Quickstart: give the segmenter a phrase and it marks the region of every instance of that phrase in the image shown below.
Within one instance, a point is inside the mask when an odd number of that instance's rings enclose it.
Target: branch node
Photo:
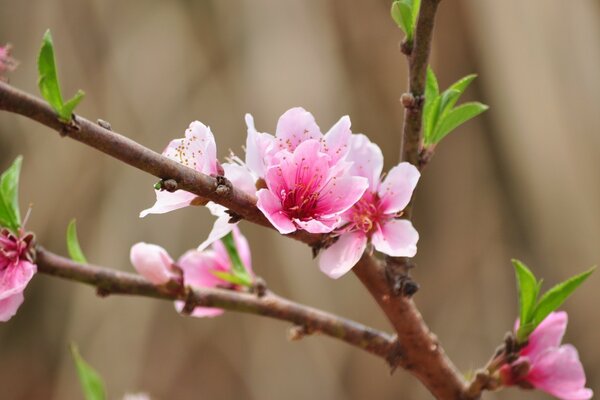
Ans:
[[[77,132],[81,130],[81,126],[79,124],[76,120],[76,117],[74,113],[71,120],[65,123],[62,123],[59,131],[59,135],[62,137],[70,136],[68,135],[72,132]]]
[[[185,293],[185,301],[184,306],[181,312],[182,315],[190,316],[192,313],[196,307],[196,301],[193,290],[192,291],[189,287],[185,287],[184,291]]]
[[[109,122],[102,119],[97,119],[97,121],[96,121],[99,126],[107,130],[112,131],[112,127],[110,123]]]
[[[405,108],[410,109],[415,107],[416,101],[415,97],[410,93],[403,93],[400,98],[400,101]]]
[[[109,289],[105,288],[99,286],[98,288],[97,286],[96,293],[98,297],[104,298],[108,297],[111,293],[111,292]]]
[[[410,41],[405,38],[402,42],[400,46],[400,48],[401,52],[407,56],[409,56],[412,54],[413,48],[413,40],[410,40]]]
[[[230,216],[230,218],[228,222],[231,224],[234,224],[238,222],[243,219],[243,217],[235,212],[231,210],[228,209],[224,211]]]
[[[289,341],[298,341],[302,339],[306,336],[311,335],[314,331],[305,325],[293,325],[288,331],[288,336],[287,336]]]
[[[178,190],[178,183],[176,180],[172,179],[165,179],[167,180],[163,180],[160,182],[161,190],[165,190],[168,192],[174,192]]]
[[[263,278],[259,277],[256,277],[254,282],[251,288],[252,292],[256,294],[256,296],[260,298],[264,297],[267,293],[268,290],[266,282]]]
[[[217,185],[215,189],[215,193],[219,196],[224,197],[231,195],[232,189],[233,187],[231,182],[225,177],[219,174],[216,178]]]
[[[389,353],[386,357],[386,361],[390,368],[390,375],[392,375],[401,364],[404,357],[404,353],[399,341],[396,336],[396,338],[393,345]]]

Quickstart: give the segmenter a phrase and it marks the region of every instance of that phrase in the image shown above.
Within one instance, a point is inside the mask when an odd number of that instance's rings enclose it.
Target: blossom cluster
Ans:
[[[331,234],[336,241],[322,252],[319,263],[321,270],[331,278],[339,278],[354,267],[369,244],[386,255],[410,257],[415,256],[418,234],[409,220],[401,219],[403,209],[407,206],[420,176],[419,171],[409,163],[401,163],[390,170],[386,177],[382,180],[383,156],[379,147],[362,134],[352,134],[349,116],[344,116],[323,135],[311,113],[301,108],[291,108],[279,118],[274,135],[257,131],[252,115],[246,114],[247,132],[245,161],[233,156],[231,162],[221,164],[217,161],[215,140],[210,128],[198,121],[192,122],[186,131],[185,138],[173,140],[162,153],[166,156],[207,175],[218,175],[221,169],[234,187],[257,197],[257,207],[281,234],[289,234],[298,230],[319,234]],[[151,213],[163,213],[195,204],[197,196],[182,190],[171,192],[156,190],[157,201],[154,206],[142,212],[141,217]],[[200,251],[230,232],[233,227],[224,207],[208,202],[208,207],[217,219],[208,239],[198,247]]]
[[[499,371],[502,384],[506,386],[516,385],[528,388],[535,388],[546,392],[560,399],[567,400],[587,400],[593,397],[592,390],[585,387],[586,379],[584,370],[579,358],[577,350],[570,344],[561,345],[562,339],[566,330],[568,319],[567,312],[552,312],[531,334],[526,345],[520,350],[518,359],[509,364],[505,364]],[[520,324],[518,320],[515,327],[515,332]]]

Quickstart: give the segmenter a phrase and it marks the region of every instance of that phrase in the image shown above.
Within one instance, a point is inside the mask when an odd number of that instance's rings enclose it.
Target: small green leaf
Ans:
[[[72,260],[82,264],[87,264],[87,260],[83,253],[79,244],[77,233],[76,224],[76,220],[72,219],[68,225],[66,238],[67,244],[68,253]]]
[[[540,299],[533,312],[533,323],[537,326],[552,312],[556,310],[573,292],[579,286],[593,273],[596,268],[595,266],[587,271],[571,278],[553,287],[544,294]]]
[[[416,29],[417,20],[419,15],[421,0],[413,0],[412,3],[412,24]]]
[[[21,225],[21,219],[20,215],[18,193],[20,172],[22,163],[22,156],[18,156],[12,164],[0,177],[0,226],[6,227],[15,232],[18,230]]]
[[[423,132],[425,144],[430,144],[429,141],[435,127],[432,124],[434,119],[433,115],[436,101],[437,100],[439,108],[439,88],[437,79],[431,67],[429,65],[427,69],[425,92],[425,100],[423,112]]]
[[[82,99],[85,93],[80,90],[69,100],[64,104],[58,77],[52,37],[49,29],[44,34],[41,48],[38,57],[38,71],[39,75],[38,86],[43,97],[51,106],[58,115],[60,120],[67,123],[71,120],[73,111]]]
[[[72,118],[72,115],[75,108],[83,98],[85,94],[82,90],[78,90],[78,92],[69,100],[65,103],[61,111],[62,117],[69,120]]]
[[[240,257],[236,245],[235,240],[231,232],[221,239],[221,241],[224,245],[230,259],[232,267],[232,271],[231,275],[236,277],[240,282],[233,282],[231,283],[241,284],[245,286],[248,286],[252,284],[252,279],[248,272],[246,267]]]
[[[515,272],[517,283],[520,307],[520,324],[519,331],[521,327],[529,323],[533,314],[533,310],[535,306],[539,288],[537,280],[531,271],[523,263],[518,260],[513,259],[512,261]]]
[[[239,275],[236,273],[230,273],[225,271],[211,270],[210,272],[217,277],[223,280],[231,283],[236,285],[245,286],[251,286],[253,282],[248,274],[243,275]]]
[[[459,96],[455,99],[457,100],[464,92],[468,87],[471,83],[477,76],[476,74],[471,74],[464,77],[450,86],[447,90],[456,90],[459,92]],[[454,103],[448,104],[450,108],[454,106],[456,101]]]
[[[63,101],[58,80],[54,53],[53,42],[50,30],[47,30],[44,35],[38,58],[38,68],[39,78],[38,85],[41,93],[44,98],[59,115],[63,107]]]
[[[424,144],[427,145],[436,144],[434,136],[439,119],[440,113],[441,96],[437,96],[428,107],[426,119],[425,117],[424,122]]]
[[[106,395],[103,380],[99,375],[81,356],[76,345],[75,344],[71,344],[70,350],[76,366],[81,386],[86,400],[106,400]]]
[[[411,4],[411,0],[397,0],[392,3],[391,12],[392,17],[398,26],[402,29],[406,36],[407,40],[412,40],[413,32],[413,17]]]
[[[452,110],[453,105],[456,103],[461,94],[458,90],[452,89],[448,89],[441,95],[440,108],[440,114],[442,117]]]
[[[459,106],[449,112],[441,119],[432,136],[433,143],[439,143],[446,135],[459,126],[490,108],[488,106],[478,102],[472,102],[470,103],[466,103]]]

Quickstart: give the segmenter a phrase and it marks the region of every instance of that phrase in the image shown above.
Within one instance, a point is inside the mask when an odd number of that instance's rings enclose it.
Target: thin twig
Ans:
[[[387,360],[396,347],[396,340],[392,336],[348,319],[291,301],[268,291],[264,296],[215,288],[187,288],[187,290],[174,290],[154,285],[140,276],[107,268],[90,265],[83,265],[38,247],[36,260],[39,272],[45,274],[94,286],[101,295],[133,295],[174,301],[181,300],[194,306],[215,307],[233,311],[264,316],[290,322],[295,325],[304,327],[311,333],[320,333],[343,341]]]

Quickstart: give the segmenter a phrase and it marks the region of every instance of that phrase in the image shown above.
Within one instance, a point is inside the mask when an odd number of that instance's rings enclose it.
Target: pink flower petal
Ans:
[[[177,265],[182,269],[184,276],[184,284],[201,288],[204,287],[215,287],[224,283],[222,279],[213,274],[212,271],[220,271],[227,272],[230,270],[229,266],[217,258],[216,254],[211,251],[206,251],[202,252],[195,250],[189,250],[179,258]]]
[[[213,227],[207,239],[198,246],[196,250],[203,251],[210,245],[223,238],[233,230],[234,224],[230,224],[229,221],[231,217],[227,214],[223,212],[223,214],[216,219],[213,225]],[[227,209],[224,207],[216,205],[217,207],[221,207],[223,211]]]
[[[415,229],[410,221],[406,220],[390,220],[382,225],[372,235],[371,240],[375,248],[379,251],[390,256],[399,257],[414,257],[417,251],[417,244],[419,237],[418,233]]]
[[[331,156],[331,163],[335,163],[342,158],[346,156],[350,148],[350,141],[352,134],[350,129],[351,125],[350,117],[344,116],[324,135],[323,151]]]
[[[130,259],[132,264],[138,272],[142,276],[154,284],[159,285],[164,284],[176,276],[172,268],[173,261],[165,249],[157,245],[140,242],[131,247],[130,254]]]
[[[299,144],[308,139],[315,139],[320,140],[323,136],[312,114],[302,108],[298,107],[286,111],[279,119],[276,130],[275,149],[280,150],[286,149],[293,152]]]
[[[246,237],[243,235],[236,225],[233,230],[233,235],[235,244],[239,255],[246,268],[250,274],[253,274],[252,268],[251,253],[249,244]]]
[[[315,219],[304,221],[297,219],[293,220],[296,226],[308,232],[317,234],[320,233],[328,233],[333,231],[339,223],[341,217],[324,218],[320,217],[319,220]]]
[[[320,270],[331,278],[336,279],[342,276],[352,269],[352,268],[360,259],[366,247],[367,241],[367,236],[361,231],[343,234],[333,245],[321,252],[319,263]]]
[[[224,309],[205,307],[195,307],[190,316],[201,318],[207,317],[209,318],[218,316],[224,313]],[[176,301],[175,306],[176,310],[180,313],[182,312],[185,306],[185,302],[181,301]]]
[[[23,302],[24,298],[23,292],[18,292],[7,297],[0,299],[0,322],[5,322],[11,319],[16,313],[18,309]]]
[[[199,172],[210,175],[217,174],[216,142],[210,128],[199,121],[193,121],[186,130],[184,138],[172,140],[163,152],[163,155]]]
[[[267,189],[262,189],[257,192],[257,206],[263,213],[275,228],[282,234],[287,234],[295,231],[296,227],[289,217],[283,212],[280,200]]]
[[[384,163],[383,155],[379,146],[373,143],[363,134],[357,134],[352,136],[351,143],[351,148],[348,154],[347,160],[353,163],[350,171],[352,175],[362,176],[367,178],[369,182],[369,191],[374,192],[377,190]]]
[[[541,354],[534,360],[532,360],[532,368],[525,379],[537,388],[561,399],[568,400],[586,400],[591,398],[593,394],[592,390],[585,388],[586,379],[585,374],[576,349],[570,345],[564,345],[558,348],[551,348]]]
[[[347,176],[335,177],[331,178],[326,185],[321,191],[321,195],[319,199],[319,204],[317,208],[318,212],[325,215],[340,214],[346,211],[359,201],[369,186],[367,178],[362,177],[345,175]]]
[[[410,163],[404,162],[391,169],[379,188],[378,193],[380,197],[381,210],[386,214],[393,214],[403,210],[408,205],[420,176],[420,172]]]
[[[252,196],[254,196],[256,192],[255,180],[248,169],[243,166],[237,164],[227,163],[223,163],[222,165],[224,172],[224,176],[231,182],[233,187],[242,191]]]
[[[178,190],[171,193],[171,192],[155,190],[157,200],[152,207],[142,211],[139,218],[143,218],[149,214],[163,214],[178,209],[187,207],[191,205],[191,203],[197,196],[191,193],[182,190]]]
[[[549,348],[554,348],[559,347],[567,327],[568,319],[567,312],[561,311],[559,312],[553,312],[546,317],[536,328],[529,337],[528,344],[520,351],[520,355],[527,356],[531,359],[534,359]]]
[[[274,136],[267,133],[261,133],[256,130],[254,124],[254,120],[251,114],[246,114],[245,119],[247,126],[246,153],[245,161],[248,168],[255,173],[257,177],[264,178],[270,157],[269,153],[275,140]]]
[[[15,263],[10,265],[0,272],[0,300],[4,300],[24,291],[24,289],[37,271],[37,267],[36,265],[24,260],[20,260]]]

